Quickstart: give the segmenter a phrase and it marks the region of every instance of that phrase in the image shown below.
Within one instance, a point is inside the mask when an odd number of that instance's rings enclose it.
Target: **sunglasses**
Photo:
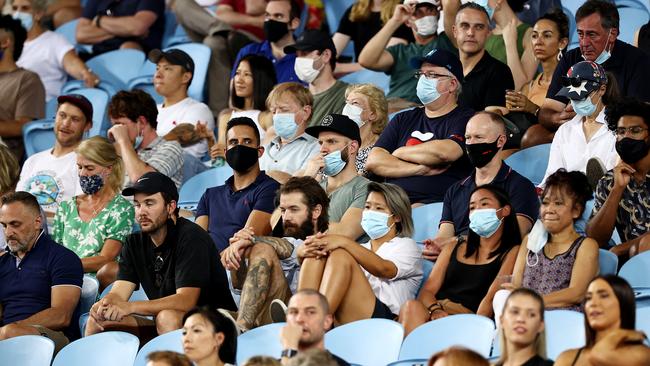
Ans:
[[[573,86],[574,87],[579,87],[581,86],[583,81],[592,81],[590,80],[584,79],[580,77],[569,77],[563,76],[562,79],[562,85],[565,87]]]
[[[160,287],[163,281],[163,276],[161,272],[162,269],[164,265],[164,259],[161,255],[157,255],[154,261],[154,263],[155,283],[157,287]]]

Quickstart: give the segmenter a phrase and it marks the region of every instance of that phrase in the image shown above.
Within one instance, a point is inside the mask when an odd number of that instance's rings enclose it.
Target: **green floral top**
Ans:
[[[78,213],[76,201],[76,196],[61,202],[57,210],[53,226],[53,239],[58,243],[72,250],[81,258],[97,256],[101,251],[106,239],[113,239],[123,243],[132,230],[134,222],[134,210],[133,205],[118,193],[97,215],[88,222],[82,221]]]

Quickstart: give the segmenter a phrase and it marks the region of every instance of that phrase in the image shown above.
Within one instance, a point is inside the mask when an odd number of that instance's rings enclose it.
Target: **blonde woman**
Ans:
[[[0,197],[7,193],[13,192],[14,191],[19,178],[20,166],[14,155],[8,147],[0,140]],[[6,243],[4,235],[4,230],[0,227],[0,254],[3,253]]]
[[[96,273],[102,289],[115,280],[117,269],[116,258],[126,237],[131,233],[134,222],[134,208],[120,193],[124,179],[124,166],[113,145],[105,137],[95,136],[80,143],[76,150],[79,179],[83,194],[62,202],[57,210],[53,227],[53,240],[74,251],[81,259],[85,273]]]
[[[346,91],[346,105],[342,113],[359,124],[362,143],[356,159],[356,164],[357,172],[361,175],[367,175],[365,165],[368,155],[375,144],[388,121],[388,103],[382,90],[372,84],[356,84],[348,87]]]

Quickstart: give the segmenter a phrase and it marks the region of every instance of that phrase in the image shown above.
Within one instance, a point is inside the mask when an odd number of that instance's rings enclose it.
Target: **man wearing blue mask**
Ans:
[[[329,233],[343,235],[355,240],[364,234],[361,224],[361,218],[365,202],[369,180],[357,174],[355,162],[358,151],[361,144],[361,139],[358,125],[348,117],[340,114],[328,114],[321,120],[319,125],[307,128],[306,132],[317,138],[321,147],[320,153],[310,160],[302,175],[312,177],[318,180],[327,193],[330,199],[329,218]]]
[[[614,74],[622,96],[633,97],[646,102],[650,102],[650,88],[646,85],[650,77],[650,57],[642,51],[618,39],[619,31],[619,15],[615,4],[602,0],[591,0],[584,3],[576,12],[576,17],[579,47],[566,52],[558,64],[556,68],[544,102],[538,114],[539,124],[531,127],[523,138],[522,144],[529,146],[551,142],[555,131],[562,124],[575,116],[575,112],[566,97],[557,94],[562,87],[562,78],[571,66],[583,60],[592,61],[602,65],[605,70]]]
[[[424,107],[414,109],[400,113],[387,125],[370,153],[366,163],[366,169],[374,174],[388,178],[387,182],[399,185],[406,191],[412,204],[423,203],[441,202],[447,188],[457,181],[467,176],[471,171],[471,166],[464,153],[465,147],[465,125],[474,112],[457,104],[463,78],[462,65],[457,56],[445,50],[434,49],[425,56],[412,59],[412,65],[419,70],[415,75],[418,79],[416,92]]]

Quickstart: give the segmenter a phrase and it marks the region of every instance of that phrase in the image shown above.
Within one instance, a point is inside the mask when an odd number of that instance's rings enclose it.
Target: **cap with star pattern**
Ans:
[[[606,85],[608,81],[605,71],[601,65],[591,61],[580,61],[568,69],[566,77],[562,77],[563,88],[555,95],[567,97],[572,100],[583,100],[595,90],[596,90],[602,85]]]

